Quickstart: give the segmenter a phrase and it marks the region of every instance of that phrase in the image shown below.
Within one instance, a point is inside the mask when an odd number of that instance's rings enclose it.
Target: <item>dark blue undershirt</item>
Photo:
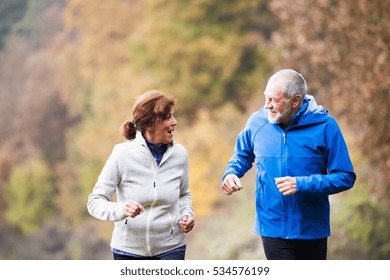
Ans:
[[[155,160],[156,160],[157,166],[159,166],[165,152],[166,152],[167,148],[167,144],[158,144],[152,143],[147,141],[146,137],[144,135],[144,138]]]

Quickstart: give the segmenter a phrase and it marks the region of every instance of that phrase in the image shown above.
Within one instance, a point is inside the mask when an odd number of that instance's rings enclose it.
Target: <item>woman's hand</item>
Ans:
[[[126,203],[124,210],[124,215],[129,217],[134,218],[140,214],[141,212],[145,211],[145,208],[139,203],[134,201],[128,200]]]
[[[194,218],[192,216],[184,215],[182,219],[179,223],[180,226],[182,231],[185,233],[186,233],[190,232],[193,228],[195,224]]]

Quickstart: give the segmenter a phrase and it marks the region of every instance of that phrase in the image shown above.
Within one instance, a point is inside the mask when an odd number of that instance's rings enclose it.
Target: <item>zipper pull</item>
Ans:
[[[174,231],[174,227],[173,225],[170,233],[172,235]]]
[[[286,144],[286,134],[287,133],[283,132],[283,136],[284,144]]]
[[[125,220],[125,225],[127,225],[128,219]]]

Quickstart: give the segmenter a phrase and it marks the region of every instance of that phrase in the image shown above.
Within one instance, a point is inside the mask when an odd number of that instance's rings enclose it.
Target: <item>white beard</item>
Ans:
[[[268,121],[273,124],[275,124],[282,123],[290,114],[292,110],[291,104],[289,103],[288,102],[282,112],[272,112],[277,114],[273,116],[270,115],[270,111],[268,111]]]

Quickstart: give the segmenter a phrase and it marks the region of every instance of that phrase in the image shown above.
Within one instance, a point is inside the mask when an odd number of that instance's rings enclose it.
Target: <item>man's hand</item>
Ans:
[[[275,178],[275,183],[280,192],[285,196],[290,195],[292,195],[296,193],[296,178],[287,176],[288,177],[285,177]]]
[[[244,188],[243,187],[241,184],[240,179],[234,174],[228,174],[225,178],[223,183],[221,187],[222,191],[227,195],[231,195],[233,193],[237,191],[239,191]]]

